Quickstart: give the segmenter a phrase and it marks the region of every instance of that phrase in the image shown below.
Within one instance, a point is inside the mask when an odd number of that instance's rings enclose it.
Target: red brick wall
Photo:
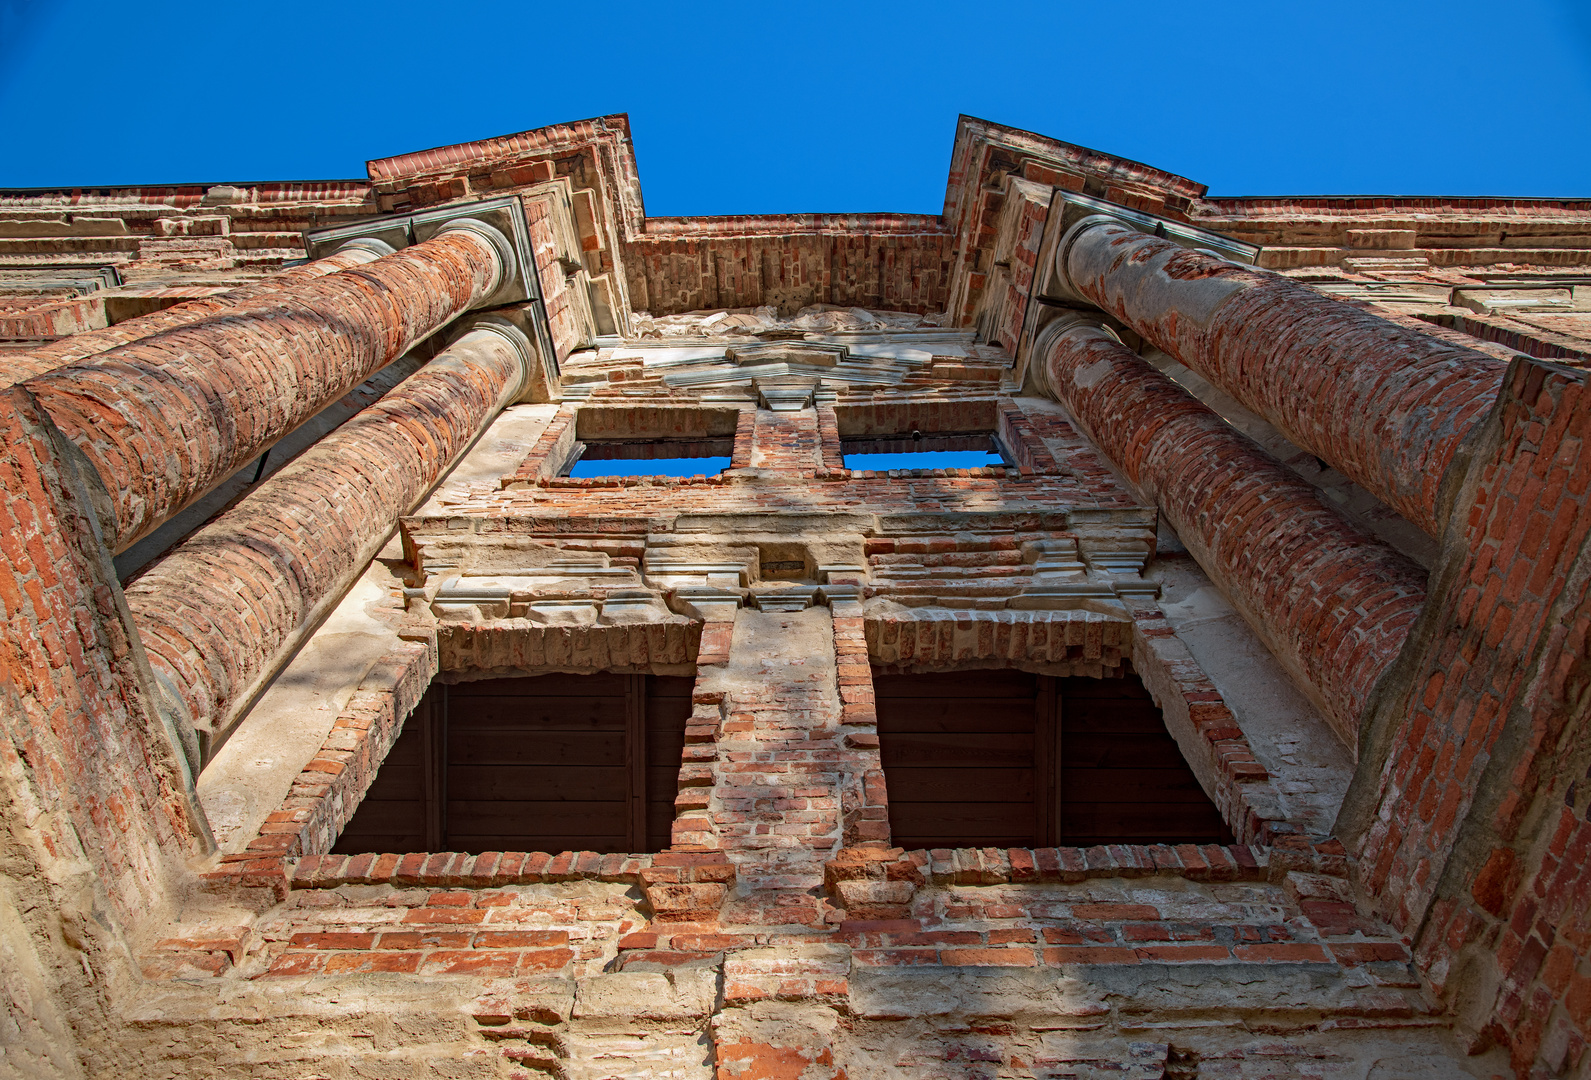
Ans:
[[[204,848],[186,794],[184,771],[173,742],[146,696],[133,638],[117,602],[114,574],[97,540],[81,490],[63,471],[47,418],[29,394],[16,387],[3,392],[0,421],[0,597],[7,624],[0,669],[0,753],[7,819],[19,843],[50,881],[66,882],[71,863],[89,869],[122,926],[135,929],[152,913],[162,913],[180,863]]]
[[[1481,434],[1455,505],[1442,565],[1433,581],[1433,602],[1416,631],[1406,663],[1407,694],[1384,702],[1371,741],[1380,769],[1362,779],[1361,801],[1350,803],[1362,880],[1393,926],[1420,933],[1420,962],[1438,988],[1480,1010],[1482,1036],[1508,1044],[1519,1070],[1572,1068],[1591,1035],[1590,827],[1587,821],[1587,698],[1591,691],[1591,592],[1584,548],[1591,531],[1591,469],[1580,450],[1591,431],[1587,375],[1538,361],[1520,360],[1510,366],[1499,403]]]

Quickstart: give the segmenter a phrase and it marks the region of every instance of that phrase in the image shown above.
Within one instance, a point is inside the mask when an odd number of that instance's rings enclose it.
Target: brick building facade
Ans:
[[[1591,1029],[1591,464],[1579,455],[1591,421],[1591,199],[1209,198],[1202,185],[1148,166],[967,117],[958,126],[943,214],[647,218],[623,115],[370,162],[363,180],[0,192],[1,590],[8,626],[0,701],[0,1076],[955,1078],[1589,1077]],[[977,449],[982,466],[868,468],[859,454]],[[693,476],[647,474],[649,459],[716,459]],[[604,461],[622,475],[571,476],[571,463]]]

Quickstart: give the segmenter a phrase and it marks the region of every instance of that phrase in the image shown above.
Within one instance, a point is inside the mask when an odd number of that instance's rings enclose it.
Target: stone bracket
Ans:
[[[1077,541],[1072,538],[1037,541],[1033,573],[1035,578],[1076,577],[1084,575],[1087,569],[1079,554]]]
[[[818,379],[795,376],[780,378],[758,378],[753,382],[762,406],[776,412],[795,412],[810,407]]]
[[[1081,548],[1082,558],[1091,570],[1110,575],[1131,575],[1135,577],[1141,575],[1147,564],[1151,552],[1147,544],[1135,542],[1099,544],[1085,541]]]
[[[742,603],[742,595],[737,591],[706,586],[680,586],[669,595],[669,607],[676,613],[708,622],[733,620]]]
[[[800,611],[820,601],[818,586],[807,585],[784,588],[773,588],[753,592],[752,600],[758,610],[766,612],[793,612]]]

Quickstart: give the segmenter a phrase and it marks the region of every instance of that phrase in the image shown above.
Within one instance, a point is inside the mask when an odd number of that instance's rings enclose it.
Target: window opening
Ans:
[[[494,679],[450,685],[433,684],[410,717],[333,851],[339,853],[426,851],[560,851],[637,852],[661,850],[669,845],[693,681],[690,677],[600,674]]]
[[[1193,774],[1138,676],[1105,679],[1048,677],[1010,670],[980,670],[945,673],[875,674],[875,698],[894,845],[910,848],[961,847],[1089,846],[1112,843],[1233,843],[1233,835]]]
[[[715,475],[730,467],[734,438],[709,439],[617,440],[588,441],[577,444],[565,474],[572,478],[588,478],[622,476],[676,476]]]
[[[997,438],[991,432],[971,433],[926,433],[915,431],[905,434],[841,439],[841,449],[846,469],[884,471],[896,469],[950,469],[1009,466],[1013,463]]]

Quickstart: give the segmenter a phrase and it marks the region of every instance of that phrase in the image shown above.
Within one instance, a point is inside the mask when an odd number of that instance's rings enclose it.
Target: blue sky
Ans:
[[[1250,2],[814,3],[801,5],[512,3],[370,5],[173,3],[160,0],[0,0],[0,186],[360,177],[366,159],[617,111],[630,113],[649,214],[940,210],[956,114],[969,113],[1147,162],[1209,184],[1213,194],[1591,195],[1591,0]]]

